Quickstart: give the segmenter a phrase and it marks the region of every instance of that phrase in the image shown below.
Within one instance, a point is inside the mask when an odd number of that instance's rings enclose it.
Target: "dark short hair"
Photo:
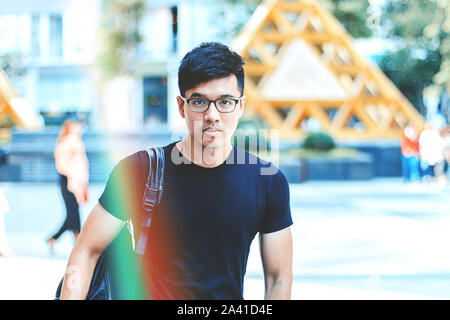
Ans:
[[[217,42],[206,42],[193,49],[185,55],[180,64],[178,75],[178,84],[181,96],[184,96],[187,90],[191,89],[202,83],[221,78],[227,77],[231,75],[235,75],[237,79],[239,89],[242,96],[244,88],[244,72],[243,68],[244,62],[243,58],[238,54],[225,45]]]

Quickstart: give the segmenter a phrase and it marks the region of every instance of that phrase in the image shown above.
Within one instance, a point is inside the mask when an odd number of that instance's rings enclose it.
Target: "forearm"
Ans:
[[[75,246],[70,256],[62,287],[60,300],[82,300],[86,298],[92,277],[93,271],[100,255],[83,251]]]
[[[265,300],[287,300],[291,299],[292,280],[292,276],[266,277],[265,282]]]

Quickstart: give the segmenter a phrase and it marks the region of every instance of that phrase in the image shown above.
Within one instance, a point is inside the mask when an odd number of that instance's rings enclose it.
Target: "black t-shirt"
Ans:
[[[270,164],[236,147],[224,163],[214,168],[205,168],[188,162],[179,151],[174,142],[165,147],[164,191],[158,209],[154,212],[149,240],[146,248],[145,259],[148,285],[153,299],[243,299],[243,282],[251,243],[257,233],[268,233],[281,230],[292,224],[289,200],[289,186],[283,173],[278,170],[275,174],[267,175],[261,174]],[[137,234],[142,208],[142,199],[148,172],[148,157],[140,151],[122,160],[116,165],[111,173],[104,191],[99,200],[100,204],[111,214],[122,220],[132,219],[134,227]]]

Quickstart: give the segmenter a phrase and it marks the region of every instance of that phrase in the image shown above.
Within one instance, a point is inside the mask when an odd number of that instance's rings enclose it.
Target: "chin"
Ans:
[[[203,141],[202,144],[204,147],[213,148],[219,148],[223,146],[223,142],[222,141],[214,140],[212,140],[207,141]]]
[[[224,147],[225,143],[225,140],[221,137],[216,137],[212,139],[203,139],[202,144],[204,147],[213,148],[220,148]]]

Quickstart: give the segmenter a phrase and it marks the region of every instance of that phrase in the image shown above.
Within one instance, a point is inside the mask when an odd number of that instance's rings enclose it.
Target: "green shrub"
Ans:
[[[322,132],[313,132],[308,135],[305,139],[303,143],[302,147],[306,149],[310,149],[320,151],[328,151],[336,147],[336,144],[334,140],[329,134]]]

